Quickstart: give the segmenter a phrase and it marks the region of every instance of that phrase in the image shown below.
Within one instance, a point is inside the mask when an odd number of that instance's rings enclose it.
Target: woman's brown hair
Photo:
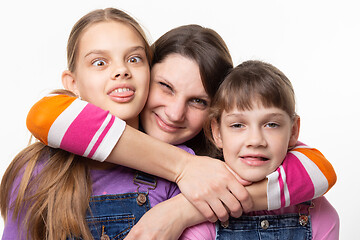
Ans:
[[[228,73],[233,67],[232,59],[227,46],[224,41],[218,33],[212,29],[193,24],[189,25],[186,25],[175,28],[162,35],[152,46],[154,57],[151,65],[153,66],[158,63],[161,63],[165,58],[171,54],[179,54],[190,59],[195,61],[199,67],[202,83],[206,92],[212,100],[218,88]],[[203,130],[190,140],[184,143],[195,151],[196,154],[201,155],[211,155],[212,150],[207,142]]]

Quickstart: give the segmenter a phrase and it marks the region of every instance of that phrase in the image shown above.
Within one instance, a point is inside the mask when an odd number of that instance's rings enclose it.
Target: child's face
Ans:
[[[242,110],[234,109],[228,112],[223,112],[221,118],[221,123],[219,126],[214,120],[212,123],[213,136],[217,146],[223,149],[224,158],[226,162],[239,176],[248,181],[255,182],[263,179],[269,174],[278,168],[284,159],[289,146],[294,146],[297,140],[299,131],[299,117],[292,121],[287,113],[281,109],[275,107],[265,108],[262,105],[255,102],[252,110]]]
[[[138,115],[144,106],[148,95],[150,75],[149,66],[147,59],[144,45],[140,36],[131,26],[114,21],[97,23],[91,26],[83,32],[79,42],[77,59],[75,72],[66,76],[72,78],[72,83],[69,88],[76,93],[84,100],[92,103],[105,110],[109,110],[113,114],[124,120],[130,125],[137,127],[138,123]]]
[[[179,54],[170,54],[162,62],[155,64],[151,71],[151,80],[149,97],[141,116],[143,126],[145,130],[149,135],[157,138],[165,142],[173,144],[180,144],[192,138],[199,133],[208,114],[208,107],[210,99],[206,92],[202,83],[198,64],[194,61]]]

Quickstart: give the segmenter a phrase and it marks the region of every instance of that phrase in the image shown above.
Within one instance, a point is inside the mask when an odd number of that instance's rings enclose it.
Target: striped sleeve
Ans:
[[[267,176],[268,180],[267,197],[268,195],[268,209],[273,210],[293,205],[319,197],[326,193],[336,182],[336,174],[331,164],[317,149],[309,147],[301,143],[288,153],[282,165],[274,172]]]
[[[55,148],[60,148],[75,154],[101,161],[106,159],[121,136],[125,128],[125,122],[98,107],[89,103],[67,95],[50,95],[45,97],[35,104],[30,110],[28,114],[26,123],[29,130],[35,137],[45,144]]]

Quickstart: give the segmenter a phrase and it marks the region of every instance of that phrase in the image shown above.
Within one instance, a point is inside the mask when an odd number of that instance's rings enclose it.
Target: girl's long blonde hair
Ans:
[[[3,176],[0,188],[0,207],[2,216],[5,220],[12,215],[13,220],[18,222],[18,229],[25,230],[20,234],[26,234],[26,238],[35,240],[76,238],[93,239],[85,219],[92,191],[92,184],[90,176],[89,160],[62,150],[48,147],[38,141],[22,150],[13,160]],[[74,26],[70,34],[67,47],[68,59],[68,69],[73,72],[76,68],[77,46],[82,33],[92,24],[105,21],[117,21],[128,24],[136,30],[144,42],[149,63],[151,62],[152,54],[144,33],[137,21],[123,11],[112,8],[101,10],[95,10],[82,17]],[[63,90],[54,93],[73,94]],[[20,185],[15,184],[17,179],[21,179]]]

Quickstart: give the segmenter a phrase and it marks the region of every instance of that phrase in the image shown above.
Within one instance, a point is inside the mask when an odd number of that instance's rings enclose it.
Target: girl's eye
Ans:
[[[271,128],[276,128],[280,126],[279,124],[272,122],[268,123],[264,126]]]
[[[128,62],[133,63],[137,63],[141,61],[142,60],[141,57],[133,56],[135,57],[131,57],[128,61]]]
[[[241,128],[245,127],[243,124],[239,123],[233,123],[235,124],[231,124],[230,127],[233,128]]]
[[[105,66],[106,65],[106,61],[99,59],[92,62],[93,67],[94,66]]]

